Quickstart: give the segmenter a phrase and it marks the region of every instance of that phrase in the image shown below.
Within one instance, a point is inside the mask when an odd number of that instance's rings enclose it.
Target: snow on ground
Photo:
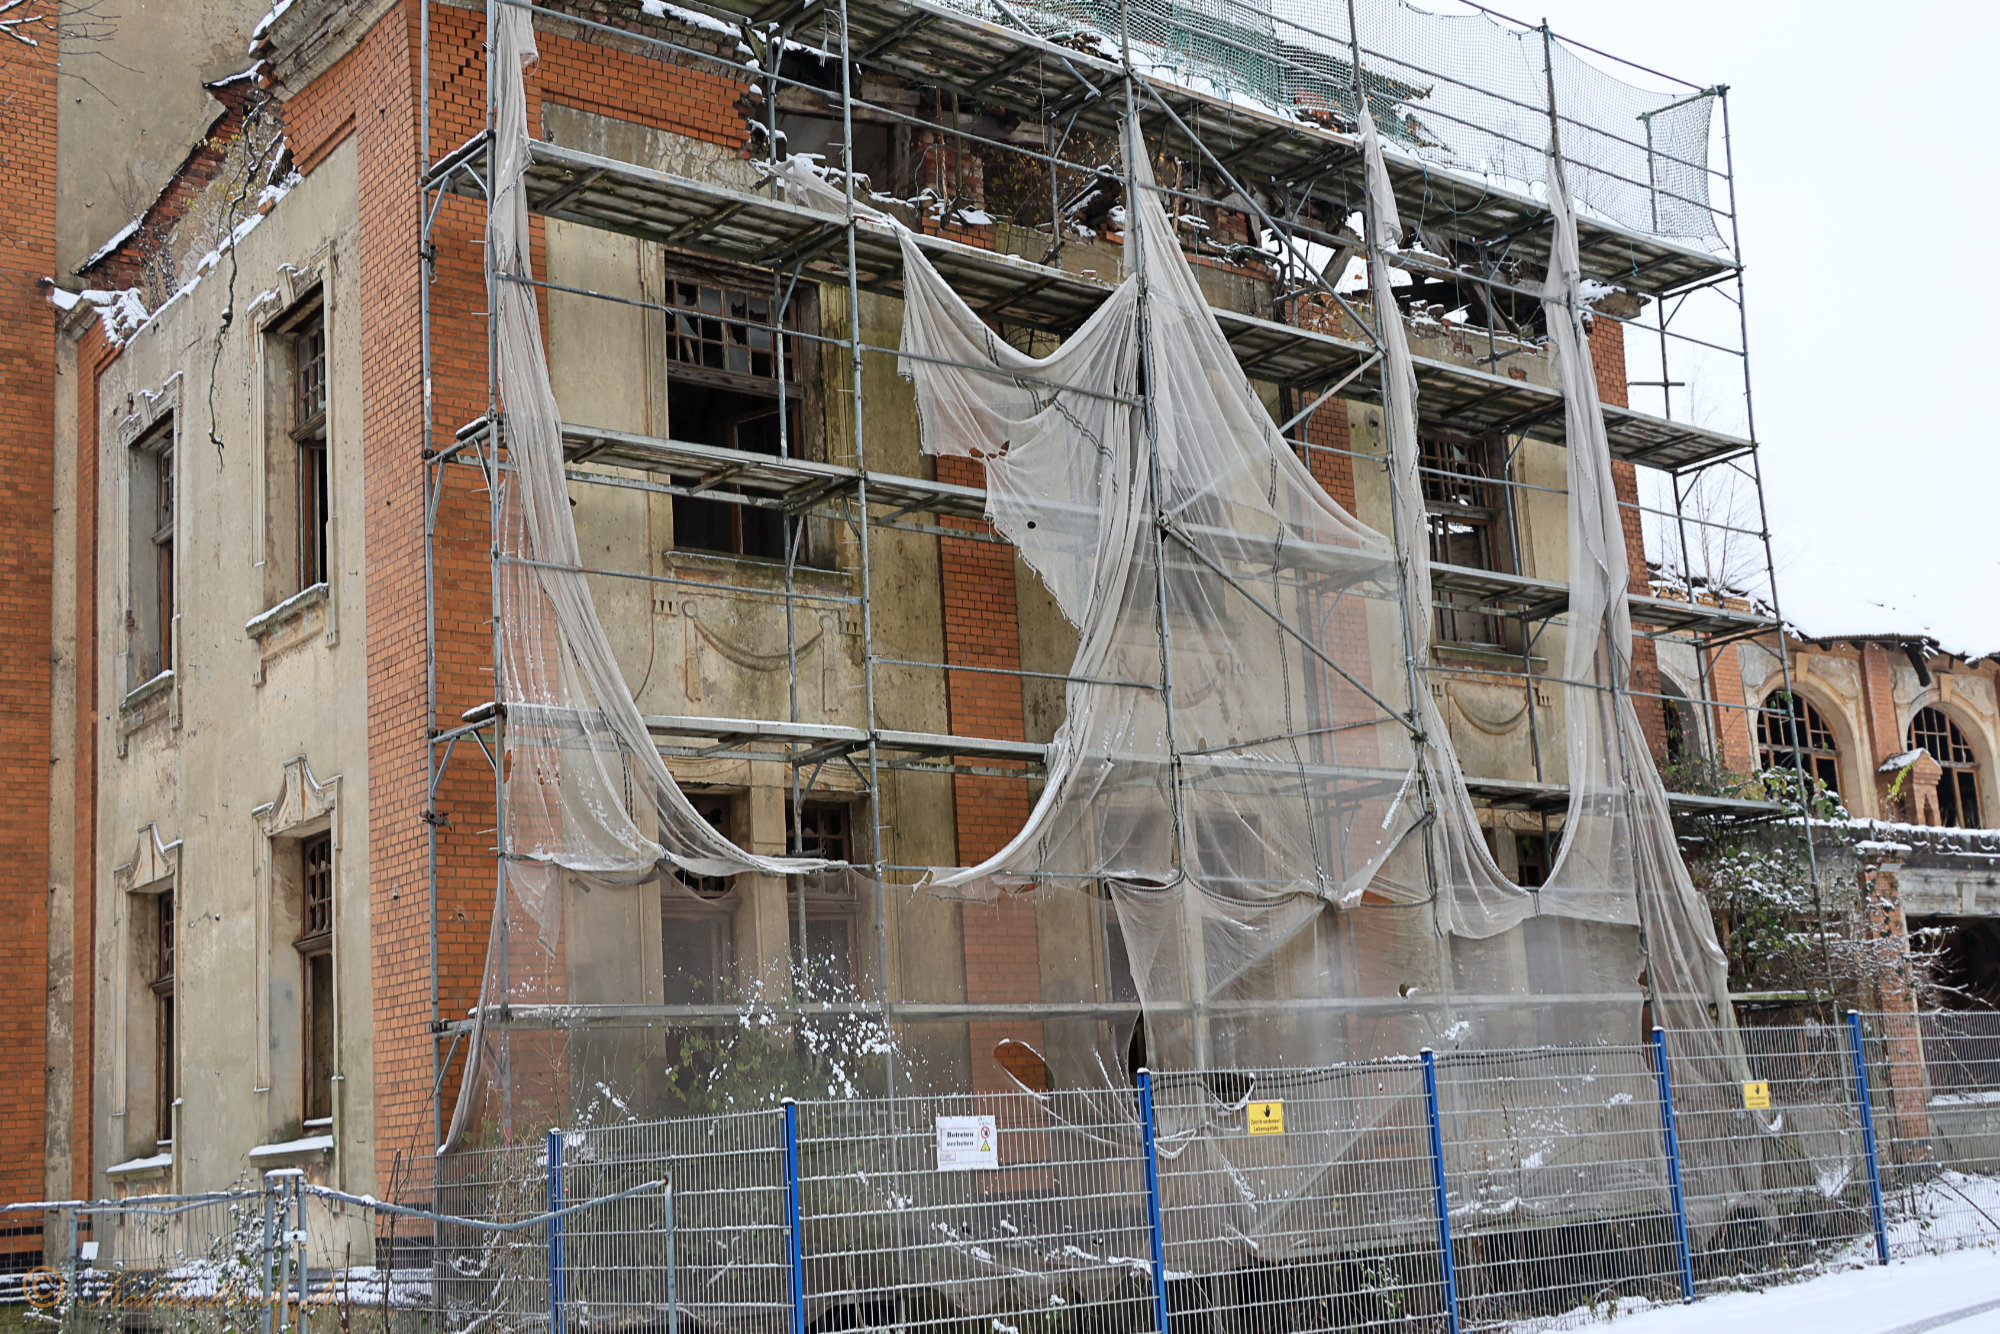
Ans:
[[[1945,1334],[2000,1334],[2000,1254],[1989,1248],[1895,1261],[1889,1266],[1853,1269],[1757,1293],[1739,1293],[1708,1298],[1691,1305],[1655,1308],[1609,1323],[1618,1334],[1872,1334],[1918,1334],[1919,1330],[1937,1330]],[[1961,1312],[1968,1314],[1945,1324],[1930,1322]]]

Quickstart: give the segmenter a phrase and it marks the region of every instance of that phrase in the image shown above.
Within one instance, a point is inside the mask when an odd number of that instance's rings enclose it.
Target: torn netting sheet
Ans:
[[[1397,543],[1368,529],[1329,497],[1284,441],[1232,355],[1154,194],[1146,154],[1137,151],[1125,281],[1087,323],[1046,359],[1009,348],[946,285],[907,235],[903,373],[915,384],[926,449],[985,460],[989,514],[1081,630],[1065,722],[1048,749],[1046,786],[1020,834],[981,865],[937,872],[930,890],[969,897],[1108,888],[1144,1012],[1148,1061],[1171,1070],[1320,1068],[1392,1053],[1639,1041],[1646,1000],[1654,1023],[1687,1031],[1681,1051],[1715,1087],[1742,1077],[1721,949],[1677,852],[1666,797],[1629,698],[1628,573],[1602,415],[1578,309],[1574,220],[1552,164],[1557,258],[1546,285],[1552,355],[1567,406],[1571,607],[1563,648],[1570,801],[1550,882],[1535,890],[1509,883],[1490,855],[1440,712],[1424,684],[1432,601],[1410,353],[1383,263],[1374,264]],[[1401,235],[1369,117],[1362,117],[1377,247]],[[1713,1203],[1741,1197],[1723,1181],[1707,1193]]]
[[[738,847],[695,811],[663,761],[613,654],[586,581],[565,476],[559,414],[550,381],[531,276],[529,211],[524,184],[530,138],[523,70],[538,57],[528,10],[501,5],[492,14],[496,158],[488,234],[495,363],[506,464],[493,472],[499,491],[495,530],[503,814],[494,926],[462,1091],[447,1142],[457,1139],[480,1112],[481,1096],[512,1067],[539,1064],[498,1050],[515,1040],[489,1034],[483,1021],[493,1006],[569,1004],[571,967],[565,956],[565,901],[572,886],[614,888],[680,876],[785,875],[817,870],[821,860],[758,856]]]
[[[1081,630],[1065,725],[1050,746],[1045,790],[1022,832],[986,863],[937,875],[937,892],[996,893],[1013,884],[1111,884],[1148,1022],[1149,1055],[1173,1068],[1299,1064],[1369,1055],[1372,1044],[1496,1045],[1530,1035],[1507,1015],[1509,997],[1570,1015],[1541,1041],[1636,1033],[1644,965],[1664,1023],[1706,1027],[1726,998],[1711,929],[1677,856],[1663,794],[1623,687],[1630,669],[1624,550],[1592,374],[1560,265],[1549,298],[1570,423],[1572,601],[1564,667],[1572,798],[1551,883],[1537,891],[1508,883],[1489,854],[1431,690],[1411,687],[1428,666],[1429,576],[1410,355],[1382,265],[1375,265],[1399,543],[1372,531],[1331,499],[1283,440],[1230,350],[1154,196],[1142,188],[1131,227],[1128,277],[1088,323],[1045,360],[1009,349],[946,286],[906,235],[905,374],[915,383],[926,449],[985,459],[991,515]],[[1399,234],[1372,133],[1368,133],[1377,235]],[[1387,992],[1410,1002],[1357,1028],[1349,1000]],[[1337,922],[1354,911],[1390,946],[1377,957]],[[1533,954],[1553,950],[1560,968],[1529,966]],[[1152,373],[1151,417],[1139,389]]]

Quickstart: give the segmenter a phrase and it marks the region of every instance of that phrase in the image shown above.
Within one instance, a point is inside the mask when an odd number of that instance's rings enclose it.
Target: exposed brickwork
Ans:
[[[298,161],[310,171],[346,136],[355,136],[361,182],[359,262],[363,336],[364,538],[368,555],[368,736],[376,1171],[384,1181],[396,1150],[418,1150],[433,1142],[427,881],[422,425],[418,264],[415,5],[385,15],[354,49],[287,104],[287,119]],[[438,887],[440,1003],[445,1013],[463,1013],[476,995],[494,865],[473,831],[491,828],[491,791],[465,766],[455,767],[438,797],[452,824],[440,838]],[[441,509],[439,554],[437,638],[440,712],[449,718],[492,691],[467,681],[481,653],[486,562],[464,559],[484,499],[468,496],[471,479],[453,476]],[[438,299],[483,302],[475,283],[451,282],[478,252],[474,209],[453,202],[445,208],[440,249],[459,261],[439,274]],[[439,339],[440,413],[450,411],[453,381],[484,379],[484,347],[463,337]],[[446,9],[435,14],[436,29],[470,28],[470,16]],[[434,69],[451,74],[448,44]]]
[[[1894,679],[1890,650],[1882,645],[1870,643],[1863,646],[1861,652],[1862,692],[1869,744],[1859,758],[1867,770],[1904,751],[1904,733],[1897,723],[1898,712],[1893,693]]]
[[[224,107],[153,202],[138,217],[135,229],[114,248],[101,253],[76,272],[91,287],[113,290],[147,287],[148,265],[167,252],[176,226],[229,165],[231,151],[241,139],[253,104],[261,116],[276,116],[282,113],[275,101],[263,95],[249,79],[239,79],[207,89]]]
[[[1301,435],[1311,448],[1300,451],[1312,476],[1331,497],[1351,514],[1356,508],[1352,461],[1346,452],[1352,449],[1347,399],[1334,398],[1321,405],[1294,434]],[[1291,401],[1299,396],[1287,396],[1284,415],[1289,418],[1312,400],[1310,396],[1303,402]]]
[[[1663,705],[1657,697],[1662,691],[1654,641],[1635,635],[1632,647],[1631,688],[1634,692],[1633,704],[1650,749],[1657,757],[1665,753],[1666,735]],[[1613,406],[1628,406],[1623,323],[1606,317],[1589,321],[1589,345],[1600,401]],[[1641,515],[1635,507],[1639,502],[1636,466],[1628,462],[1613,460],[1612,469],[1614,488],[1619,504],[1629,570],[1629,590],[1636,595],[1648,594],[1649,585]]]
[[[0,186],[9,201],[7,225],[0,229],[0,739],[0,911],[8,927],[0,937],[0,1013],[10,1017],[0,1049],[0,1199],[18,1200],[42,1197],[47,1043],[46,1023],[51,631],[55,311],[43,300],[37,283],[51,274],[55,262],[56,34],[50,29],[27,41],[0,42],[0,100],[7,108],[7,151],[0,155]],[[0,1237],[0,1252],[40,1249],[38,1235]]]
[[[1016,671],[1021,665],[1013,548],[1007,545],[973,540],[939,539],[946,662]],[[1040,982],[1036,914],[1032,899],[1004,896],[990,904],[968,904],[962,909],[966,1002],[977,1004],[1039,999]],[[961,864],[972,864],[999,850],[1023,825],[1032,805],[1026,780],[959,775],[954,778],[957,850]],[[947,673],[949,725],[953,734],[1012,740],[1025,740],[1020,677],[985,673]],[[1041,1049],[1041,1025],[1035,1022],[978,1023],[970,1026],[974,1088],[982,1092],[1013,1087],[993,1058],[994,1047],[1009,1037]],[[968,459],[945,457],[936,462],[939,481],[983,488],[983,466]],[[953,520],[951,525],[988,531],[986,525]]]
[[[1746,773],[1758,766],[1754,743],[1754,722],[1750,716],[1738,708],[1718,708],[1711,711],[1716,730],[1720,761],[1725,769]],[[1712,699],[1733,703],[1744,696],[1738,647],[1730,644],[1705,655]]]

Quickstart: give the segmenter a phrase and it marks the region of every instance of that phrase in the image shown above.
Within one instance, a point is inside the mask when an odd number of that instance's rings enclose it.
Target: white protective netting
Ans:
[[[1548,171],[1557,245],[1546,292],[1553,356],[1568,405],[1570,596],[1563,673],[1571,797],[1551,882],[1537,891],[1511,884],[1493,862],[1428,687],[1429,545],[1417,473],[1415,384],[1395,302],[1376,291],[1398,541],[1370,529],[1327,495],[1286,443],[1225,342],[1153,190],[1146,153],[1129,151],[1137,181],[1124,281],[1088,322],[1045,359],[1009,348],[956,296],[905,233],[904,373],[914,382],[925,448],[984,460],[991,516],[1080,630],[1063,725],[1049,748],[1044,788],[1022,831],[991,860],[935,875],[929,892],[973,901],[1017,893],[1111,904],[1074,943],[1114,930],[1145,1018],[1147,1060],[1163,1069],[1314,1067],[1433,1046],[1471,1048],[1634,1039],[1648,997],[1653,1023],[1706,1032],[1719,1083],[1735,1068],[1721,952],[1677,854],[1665,797],[1624,686],[1631,666],[1625,553],[1593,372],[1578,315],[1575,228],[1558,172]],[[681,904],[693,922],[718,903],[704,876],[783,884],[824,864],[743,852],[694,811],[658,755],[599,624],[581,566],[532,286],[523,185],[528,135],[521,67],[535,54],[526,11],[503,7],[494,22],[497,158],[491,232],[497,366],[507,457],[497,536],[504,737],[502,874],[482,1001],[451,1139],[503,1130],[532,1103],[536,1127],[574,1115],[580,1101],[641,1108],[667,1054],[643,1017],[663,996],[661,960],[640,947]],[[1115,1081],[1124,1055],[1100,1029],[1047,1061],[1057,1080]],[[1364,121],[1376,243],[1400,235],[1371,118]],[[847,203],[806,171],[784,173],[793,202],[835,214]],[[887,889],[843,871],[838,883],[891,916]],[[749,1010],[768,1017],[800,979],[773,977]],[[623,1004],[633,1016],[623,1037],[581,1031]],[[889,999],[901,986],[878,969],[856,987]],[[484,1024],[501,1005],[541,1026]]]
[[[1171,1068],[1315,1063],[1366,1056],[1388,1025],[1400,1046],[1497,1043],[1531,1034],[1548,1041],[1636,1032],[1643,969],[1658,1022],[1706,1028],[1727,1006],[1721,954],[1676,852],[1665,796],[1624,688],[1631,664],[1624,544],[1589,354],[1576,317],[1574,227],[1557,190],[1558,260],[1547,291],[1553,347],[1569,408],[1571,598],[1563,676],[1572,795],[1554,871],[1539,891],[1510,884],[1492,860],[1430,690],[1415,690],[1405,626],[1429,626],[1428,526],[1418,479],[1414,377],[1395,302],[1377,289],[1399,543],[1392,543],[1340,509],[1285,444],[1230,351],[1154,197],[1142,192],[1131,234],[1131,272],[1112,299],[1052,357],[1038,361],[1000,344],[906,242],[905,374],[915,382],[927,449],[985,458],[992,517],[1081,628],[1066,721],[1049,749],[1047,786],[1023,830],[987,863],[939,875],[936,890],[995,894],[1014,884],[1111,883],[1148,1024],[1148,1055]],[[1373,134],[1365,134],[1378,236],[1400,235]],[[1134,395],[1151,374],[1151,416]]]
[[[1352,9],[1320,0],[951,0],[951,6],[1006,27],[1024,23],[1044,37],[1090,47],[1115,61],[1129,33],[1134,64],[1157,77],[1316,123],[1356,123],[1353,50],[1358,33],[1364,88],[1392,152],[1479,177],[1541,199],[1550,193],[1546,154],[1551,88],[1562,128],[1567,184],[1580,208],[1639,232],[1721,246],[1723,237],[1710,202],[1710,90],[1644,88],[1610,73],[1601,62],[1536,29],[1508,25],[1482,13],[1436,14],[1398,0],[1357,0]],[[1437,218],[1409,218],[1415,225],[1435,225]]]
[[[499,653],[498,696],[502,706],[500,864],[492,938],[463,1089],[450,1134],[455,1141],[480,1117],[511,1122],[512,1081],[541,1078],[564,1058],[560,1042],[489,1038],[483,1020],[495,1006],[571,1004],[574,984],[567,902],[577,893],[675,881],[677,876],[788,875],[820,869],[822,860],[757,856],[738,847],[695,811],[659,754],[612,650],[587,584],[566,482],[560,426],[532,285],[529,209],[524,184],[530,138],[523,70],[537,58],[530,11],[502,5],[492,14],[496,162],[488,231],[495,366],[505,467],[495,473],[499,491],[494,538]]]

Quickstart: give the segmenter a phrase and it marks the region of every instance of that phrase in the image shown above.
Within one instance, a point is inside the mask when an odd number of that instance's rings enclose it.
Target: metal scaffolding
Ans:
[[[1516,466],[1524,442],[1565,443],[1562,393],[1508,374],[1505,361],[1534,340],[1502,308],[1540,302],[1551,216],[1529,187],[1423,160],[1434,127],[1383,126],[1409,150],[1389,159],[1397,203],[1424,243],[1394,252],[1371,250],[1347,225],[1366,200],[1353,90],[1470,82],[1376,50],[1348,6],[1344,36],[1280,15],[1276,42],[1251,41],[1272,13],[1228,0],[1171,15],[1154,0],[1067,6],[1059,33],[1049,10],[993,0],[676,0],[681,10],[742,35],[732,54],[683,41],[657,22],[616,28],[555,4],[487,0],[529,10],[544,28],[637,46],[739,82],[747,92],[746,131],[769,158],[779,156],[781,110],[806,104],[841,127],[828,179],[847,199],[844,218],[786,201],[775,181],[744,191],[538,141],[526,187],[534,213],[770,274],[770,320],[722,319],[770,339],[781,387],[776,455],[576,425],[562,430],[570,482],[714,501],[777,517],[784,536],[783,588],[741,587],[644,571],[592,569],[589,574],[783,600],[791,700],[787,717],[648,716],[663,756],[774,761],[790,766],[794,816],[824,766],[839,765],[858,781],[870,828],[855,865],[883,883],[921,871],[884,855],[882,775],[902,771],[1033,779],[1046,749],[1035,742],[890,728],[877,700],[878,668],[1071,680],[1064,674],[913,660],[877,650],[873,534],[885,530],[988,543],[984,491],[870,466],[863,366],[900,350],[868,342],[859,315],[864,294],[899,296],[903,261],[895,233],[871,217],[856,165],[856,118],[941,145],[945,163],[974,152],[1047,178],[1046,220],[1010,228],[1011,245],[1046,245],[1039,258],[930,233],[916,239],[929,261],[1004,338],[1033,347],[1071,332],[1112,292],[1112,283],[1061,264],[1077,231],[1064,206],[1107,178],[1131,192],[1130,165],[1091,161],[1085,145],[1115,143],[1127,117],[1144,119],[1154,155],[1189,167],[1160,192],[1191,215],[1247,218],[1244,244],[1193,243],[1209,259],[1268,272],[1280,294],[1263,315],[1217,305],[1214,312],[1246,375],[1279,387],[1284,435],[1302,454],[1341,454],[1357,468],[1382,465],[1383,455],[1308,441],[1317,412],[1383,393],[1381,342],[1340,281],[1350,259],[1396,267],[1418,292],[1440,293],[1482,316],[1454,327],[1485,345],[1476,362],[1415,358],[1424,421],[1504,444],[1504,465],[1488,481],[1502,498],[1514,570],[1434,566],[1441,602],[1512,623],[1514,645],[1471,667],[1422,651],[1437,627],[1407,625],[1414,689],[1456,673],[1520,680],[1526,697],[1535,773],[1469,778],[1470,791],[1491,806],[1547,815],[1561,811],[1568,789],[1544,779],[1534,685],[1559,683],[1534,657],[1539,635],[1568,612],[1566,584],[1520,572],[1520,507],[1538,490]],[[1647,178],[1614,180],[1650,201],[1654,232],[1586,212],[1579,220],[1584,278],[1654,304],[1654,318],[1609,314],[1656,337],[1659,357],[1661,412],[1605,406],[1612,456],[1670,478],[1674,509],[1637,508],[1678,531],[1724,529],[1761,545],[1764,587],[1736,597],[1707,593],[1682,539],[1679,597],[1633,597],[1643,635],[1692,645],[1701,676],[1696,708],[1711,739],[1741,701],[1720,698],[1709,677],[1715,654],[1780,627],[1756,440],[1676,419],[1670,388],[1685,349],[1726,353],[1742,362],[1744,419],[1750,416],[1747,332],[1725,88],[1684,85],[1687,95],[1641,115]],[[427,725],[431,806],[463,741],[494,765],[498,825],[508,822],[500,765],[506,711],[490,702],[459,717],[440,716],[437,647],[439,511],[451,469],[478,469],[496,519],[505,437],[489,364],[487,415],[465,425],[435,420],[432,294],[444,197],[486,198],[490,174],[490,129],[463,145],[431,143],[430,4],[423,5],[422,225]],[[864,718],[856,725],[804,720],[799,710],[797,608],[835,606],[859,619]],[[788,412],[786,344],[826,352],[828,380],[843,374],[851,463],[801,458]],[[876,896],[873,946],[885,995],[863,1006],[889,1022],[1095,1012],[1103,1006],[916,1004],[895,997],[882,897]],[[1516,35],[1539,33],[1551,105],[1522,117],[1530,129],[1484,126],[1528,155],[1589,129],[1561,112],[1557,57],[1577,58],[1554,33],[1516,25]],[[1721,108],[1722,167],[1678,157],[1653,141],[1656,116],[1696,102]],[[1756,526],[1748,529],[1682,505],[1693,478],[1731,468],[1756,495]],[[846,535],[851,592],[801,585],[800,552],[811,522]],[[432,1032],[439,1084],[467,1027],[440,1012],[437,980],[438,825],[430,823]],[[805,329],[790,314],[801,282],[844,287],[844,327]],[[1657,233],[1662,201],[1725,221],[1727,234],[1708,248]],[[1733,303],[1737,346],[1685,331],[1687,302]],[[1679,814],[1768,814],[1772,802],[1677,793]],[[921,201],[940,234],[964,223],[973,201],[957,190]],[[838,65],[837,87],[793,77],[787,52]],[[539,289],[672,314],[668,307],[554,283],[543,273]],[[965,128],[969,103],[1004,112],[1005,137]],[[1150,34],[1165,24],[1188,32],[1174,60]],[[1611,180],[1617,172],[1586,146],[1575,168]],[[549,1016],[502,1010],[488,1022],[548,1026]],[[883,97],[891,83],[937,90],[929,101]],[[716,1007],[662,1006],[645,1017],[693,1019]],[[497,680],[501,607],[496,553],[492,626]],[[485,270],[486,290],[520,279]]]

